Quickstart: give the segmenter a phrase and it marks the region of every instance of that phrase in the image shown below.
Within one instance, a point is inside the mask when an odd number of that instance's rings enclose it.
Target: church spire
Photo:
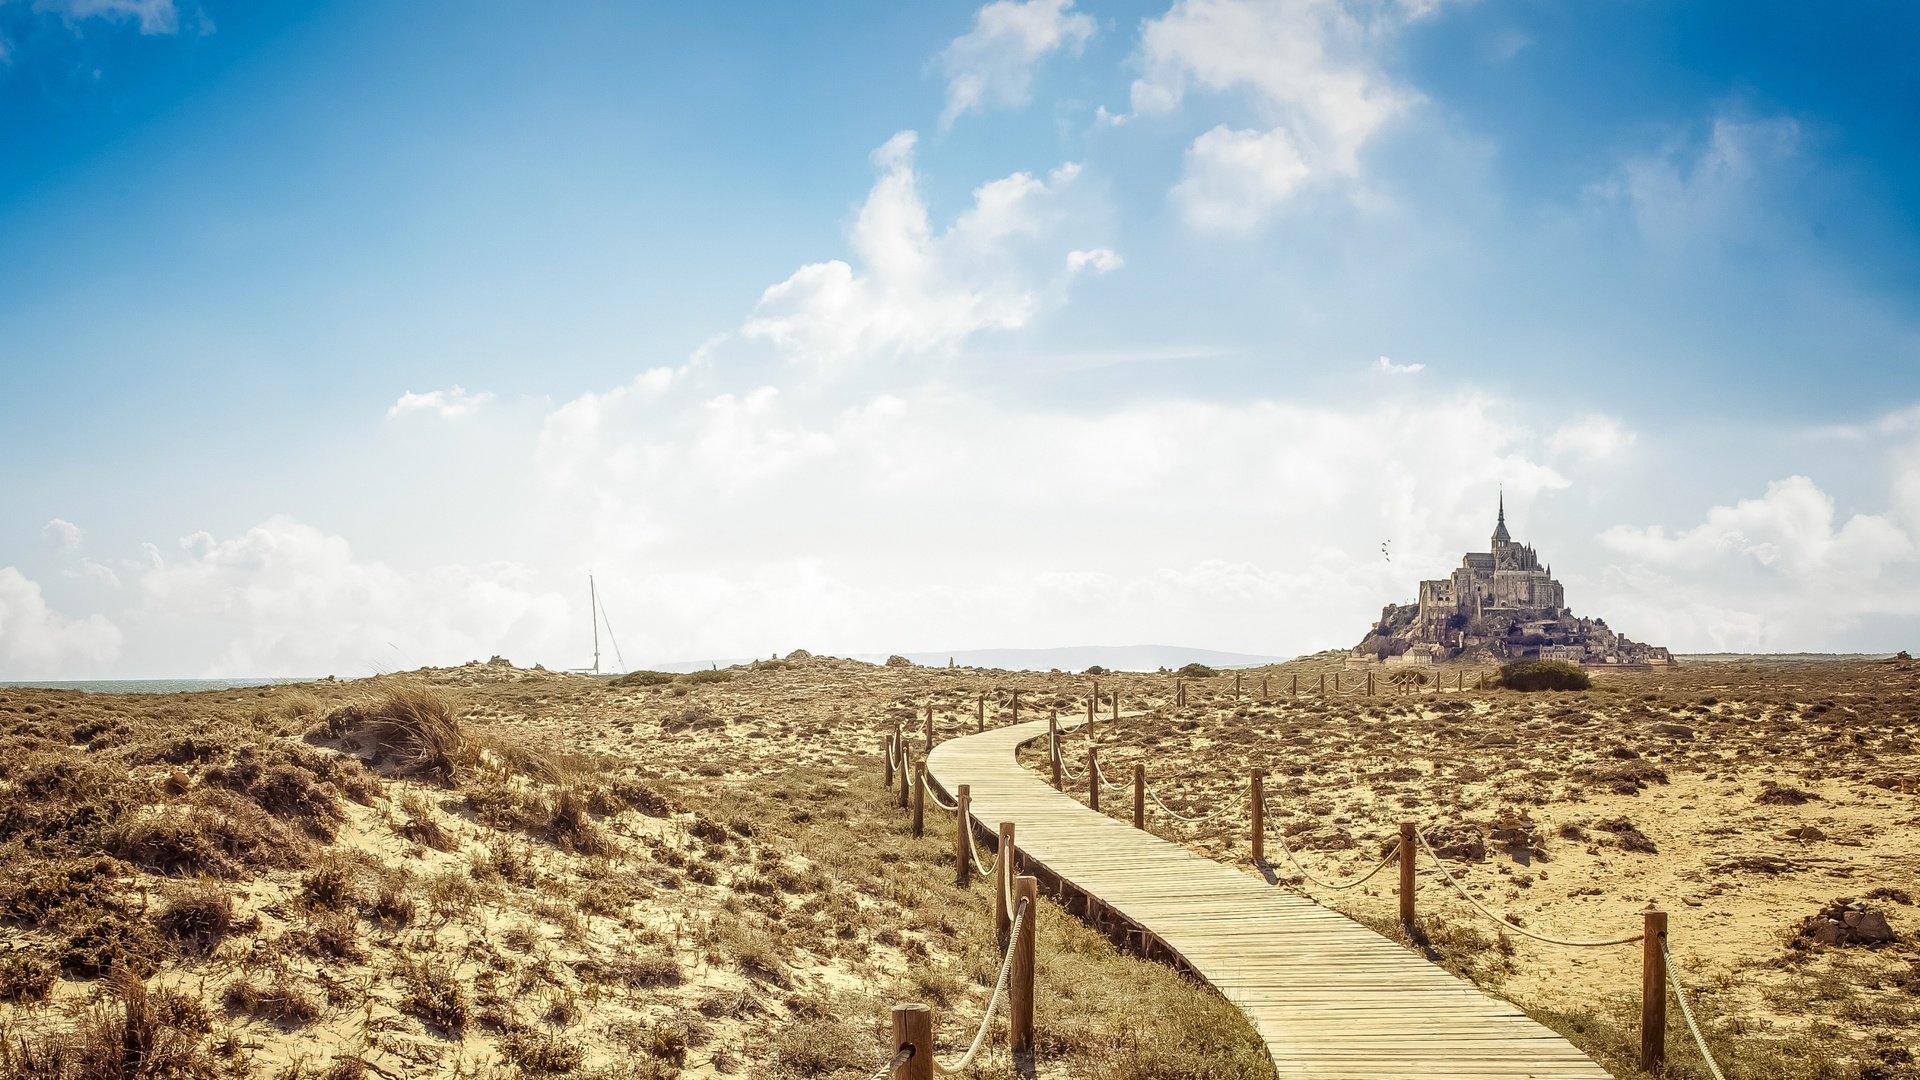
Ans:
[[[1499,497],[1499,507],[1497,525],[1492,537],[1493,541],[1510,541],[1510,535],[1504,522],[1504,492],[1502,487]]]

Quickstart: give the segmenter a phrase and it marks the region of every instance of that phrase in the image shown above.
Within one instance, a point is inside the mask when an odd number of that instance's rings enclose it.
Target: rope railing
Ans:
[[[1451,875],[1424,836],[1416,832],[1419,845],[1433,861],[1442,878],[1458,892],[1472,906],[1483,915],[1511,931],[1546,943],[1569,947],[1606,947],[1628,944],[1643,940],[1644,934],[1639,933],[1615,938],[1592,940],[1565,939],[1538,933],[1517,925],[1490,910],[1470,893]]]
[[[903,1064],[915,1056],[915,1049],[911,1044],[900,1047],[889,1061],[881,1066],[869,1076],[868,1080],[884,1080],[892,1074]]]
[[[1179,821],[1190,823],[1195,823],[1212,819],[1222,813],[1219,809],[1196,816],[1188,816],[1173,810],[1163,801],[1154,789],[1153,785],[1149,784],[1146,788],[1147,795],[1160,810]]]
[[[967,841],[968,855],[977,873],[983,877],[994,875],[999,866],[1002,852],[996,849],[992,859],[986,862],[980,860],[978,846],[969,834]]]
[[[925,787],[927,796],[938,808],[950,812],[957,812],[959,807],[957,802],[949,802],[942,799],[931,779],[922,774],[921,781]]]
[[[1666,980],[1680,1006],[1683,1018],[1703,1061],[1714,1080],[1726,1080],[1714,1057],[1694,1016],[1664,938],[1660,941],[1660,950],[1666,974]]]
[[[1323,888],[1332,891],[1342,891],[1356,887],[1371,879],[1388,866],[1396,863],[1400,853],[1399,841],[1396,839],[1384,858],[1370,870],[1354,879],[1343,883],[1332,882],[1317,876],[1300,863],[1286,841],[1283,833],[1276,830],[1281,852],[1292,867],[1306,879]]]
[[[1058,760],[1062,774],[1068,780],[1077,781],[1085,779],[1085,772],[1084,768],[1077,774],[1066,764],[1064,756],[1061,752],[1058,740],[1056,738],[1052,745],[1052,752]]]
[[[1023,899],[1015,910],[1010,934],[997,981],[973,1040],[960,1060],[950,1065],[940,1061],[936,1056],[932,1062],[934,1071],[941,1075],[951,1075],[963,1072],[970,1067],[983,1046],[1006,990],[1012,972],[1015,952],[1028,911],[1028,902]]]

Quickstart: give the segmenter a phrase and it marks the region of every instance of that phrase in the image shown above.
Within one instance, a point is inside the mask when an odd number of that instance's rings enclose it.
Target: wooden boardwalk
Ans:
[[[1025,866],[1035,865],[1145,932],[1242,1010],[1264,1041],[1281,1078],[1575,1078],[1605,1080],[1610,1075],[1549,1028],[1347,917],[1083,806],[1023,767],[1015,759],[1021,744],[1046,737],[1047,721],[1040,720],[964,737],[936,746],[927,762],[930,777],[951,796],[960,783],[970,785],[972,819],[984,830],[995,831],[1002,820],[1016,822],[1016,844]],[[1130,780],[1109,796],[1131,807]]]

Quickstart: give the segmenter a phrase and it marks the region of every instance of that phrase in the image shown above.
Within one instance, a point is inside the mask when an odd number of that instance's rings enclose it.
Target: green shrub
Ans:
[[[1496,685],[1502,688],[1525,692],[1548,690],[1588,690],[1591,685],[1590,677],[1581,667],[1565,661],[1553,660],[1534,660],[1508,663],[1502,666],[1496,680]]]
[[[1215,669],[1197,662],[1186,664],[1175,673],[1184,678],[1209,678],[1214,677],[1218,674]]]
[[[647,687],[667,684],[675,680],[671,673],[647,670],[642,670],[629,673],[613,680],[612,685],[616,687]]]

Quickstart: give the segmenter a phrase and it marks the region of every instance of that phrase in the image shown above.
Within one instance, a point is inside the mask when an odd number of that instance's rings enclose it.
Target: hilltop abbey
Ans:
[[[1566,606],[1564,590],[1532,547],[1513,541],[1505,524],[1503,494],[1488,553],[1468,553],[1447,578],[1421,581],[1417,605],[1387,605],[1380,621],[1352,653],[1351,660],[1359,663],[1430,664],[1458,658],[1481,661],[1531,658],[1564,660],[1580,664],[1646,666],[1672,663],[1668,649],[1636,643],[1612,631],[1602,619],[1576,618]]]

